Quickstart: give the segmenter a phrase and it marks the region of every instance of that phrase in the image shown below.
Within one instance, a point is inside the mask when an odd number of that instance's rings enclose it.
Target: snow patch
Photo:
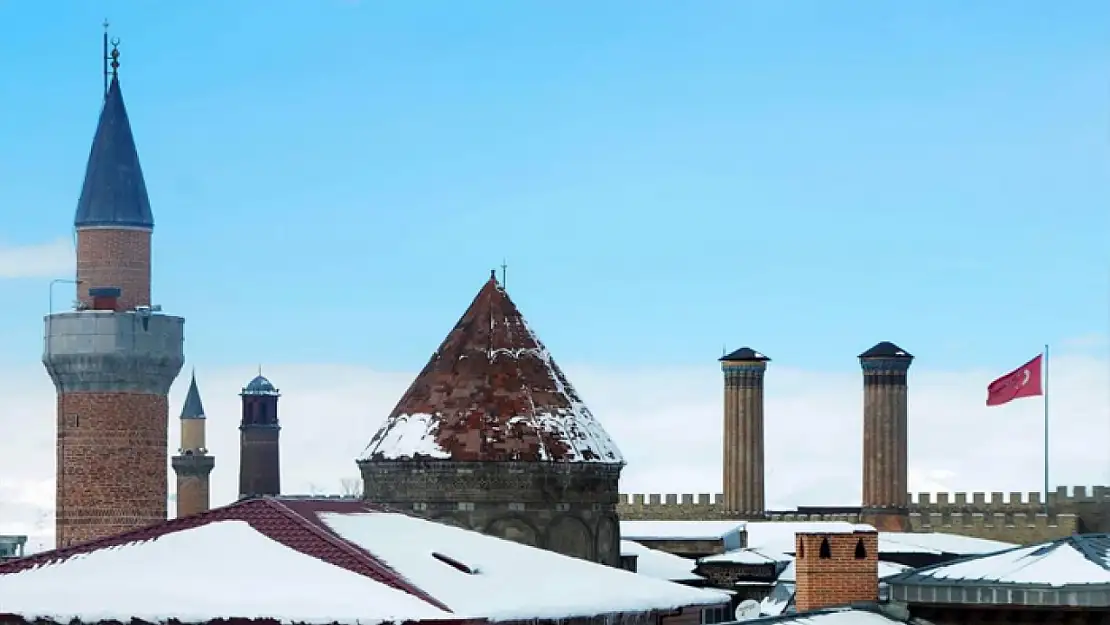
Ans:
[[[705,579],[693,572],[697,564],[694,560],[671,554],[667,552],[646,547],[630,540],[621,540],[621,556],[636,556],[636,573],[658,579],[675,582],[688,581],[699,581]]]
[[[174,619],[188,624],[228,618],[273,619],[283,623],[327,624],[331,623],[368,624],[436,619],[453,620],[457,617],[405,592],[299,552],[266,537],[241,520],[226,520],[164,535],[155,539],[102,549],[22,571],[0,575],[0,609],[31,621],[40,617],[60,623],[138,620],[159,623]]]
[[[621,612],[634,613],[728,603],[729,595],[716,591],[697,589],[602,565],[447,525],[394,513],[347,514],[322,512],[319,517],[337,534],[371,553],[413,584],[447,606],[456,614],[499,621],[587,617]],[[468,574],[434,556],[433,551],[461,564],[475,572]]]

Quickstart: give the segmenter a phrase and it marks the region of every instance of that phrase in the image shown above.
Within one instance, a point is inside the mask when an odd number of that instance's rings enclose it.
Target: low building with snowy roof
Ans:
[[[885,580],[889,587],[891,600],[906,604],[914,615],[940,624],[973,622],[987,619],[1010,623],[1067,623],[1110,622],[1110,534],[1087,534],[1071,536],[1036,545],[1016,547],[990,554],[972,556],[933,566],[911,570]]]
[[[649,547],[685,557],[699,558],[745,547],[745,521],[645,521],[620,521],[621,537]]]
[[[359,461],[365,499],[447,523],[617,567],[620,563],[620,533],[616,508],[619,496],[618,479],[625,463],[619,449],[587,407],[491,271],[489,279],[373,437]]]
[[[693,572],[697,565],[697,560],[677,556],[667,552],[650,548],[630,540],[621,540],[621,549],[622,567],[626,570],[658,579],[699,587],[704,586],[706,581],[703,577]]]
[[[725,593],[684,586],[377,507],[360,501],[261,497],[122,534],[0,564],[0,622],[75,623],[133,622],[190,624],[232,620],[263,620],[282,623],[357,624],[524,622],[588,623],[602,617],[610,624],[696,625],[706,611],[717,612],[730,601]],[[182,563],[203,562],[203,574]]]

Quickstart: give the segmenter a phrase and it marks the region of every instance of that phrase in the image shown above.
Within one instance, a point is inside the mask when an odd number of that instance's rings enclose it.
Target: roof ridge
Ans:
[[[326,526],[321,518],[320,524],[313,523],[278,499],[270,495],[259,499],[283,516],[361,562],[385,576],[397,580],[398,589],[425,601],[438,608],[454,614],[452,609],[425,592],[399,573],[381,561],[370,552],[343,538]],[[377,511],[366,510],[371,514]]]
[[[227,505],[184,517],[178,517],[146,525],[120,533],[95,539],[90,541],[72,544],[67,546],[0,563],[0,575],[21,571],[32,567],[51,564],[64,561],[74,556],[93,552],[99,549],[155,540],[165,535],[201,526],[217,520],[225,520],[231,511],[251,502],[253,500],[240,500]]]

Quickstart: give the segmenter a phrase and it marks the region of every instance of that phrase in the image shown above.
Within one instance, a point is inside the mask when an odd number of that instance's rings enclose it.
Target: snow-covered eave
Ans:
[[[490,614],[485,618],[489,622],[521,621],[525,620],[535,623],[554,622],[569,619],[586,619],[605,618],[607,622],[620,622],[619,616],[666,616],[676,614],[685,609],[693,609],[700,610],[708,607],[728,604],[732,598],[724,591],[706,589],[707,596],[705,600],[688,600],[681,603],[667,604],[655,604],[643,607],[637,607],[599,612],[570,608],[557,614],[546,612],[538,616],[534,613],[521,613],[511,612]],[[638,618],[633,620],[639,622],[642,620]]]
[[[381,621],[373,620],[359,620],[357,625],[482,625],[489,622],[485,619],[459,617],[458,619],[434,619]],[[31,616],[16,613],[0,612],[0,622],[5,623],[41,624],[69,625],[75,620],[67,615],[53,615]],[[175,617],[169,615],[153,620],[128,616],[122,614],[114,615],[106,612],[95,617],[84,619],[76,619],[85,624],[122,622],[138,624],[161,625],[178,621]],[[240,617],[222,615],[211,617],[208,621],[226,622],[230,621],[245,622],[259,622],[272,623],[276,620],[284,625],[318,625],[326,621],[283,620],[270,617]],[[335,620],[329,625],[356,625],[345,620]]]
[[[416,453],[411,455],[401,454],[386,454],[379,452],[357,458],[356,462],[360,464],[390,462],[405,463],[410,462],[464,464],[512,464],[566,466],[583,465],[609,467],[613,470],[623,469],[627,465],[626,461],[614,462],[609,459],[594,458],[590,459],[577,458],[573,459],[514,460],[463,460]]]
[[[984,579],[934,579],[918,577],[903,577],[902,579],[888,578],[882,581],[889,586],[891,599],[905,603],[971,605],[1006,605],[1036,607],[1072,607],[1103,608],[1110,607],[1110,584],[1105,583],[1052,585],[1047,583],[1033,583],[1003,582]]]

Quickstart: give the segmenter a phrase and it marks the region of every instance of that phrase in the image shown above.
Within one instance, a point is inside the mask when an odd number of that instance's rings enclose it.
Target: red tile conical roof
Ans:
[[[362,460],[392,460],[416,457],[462,461],[535,461],[613,463],[624,463],[619,450],[582,401],[493,274],[394,409],[362,455]]]

